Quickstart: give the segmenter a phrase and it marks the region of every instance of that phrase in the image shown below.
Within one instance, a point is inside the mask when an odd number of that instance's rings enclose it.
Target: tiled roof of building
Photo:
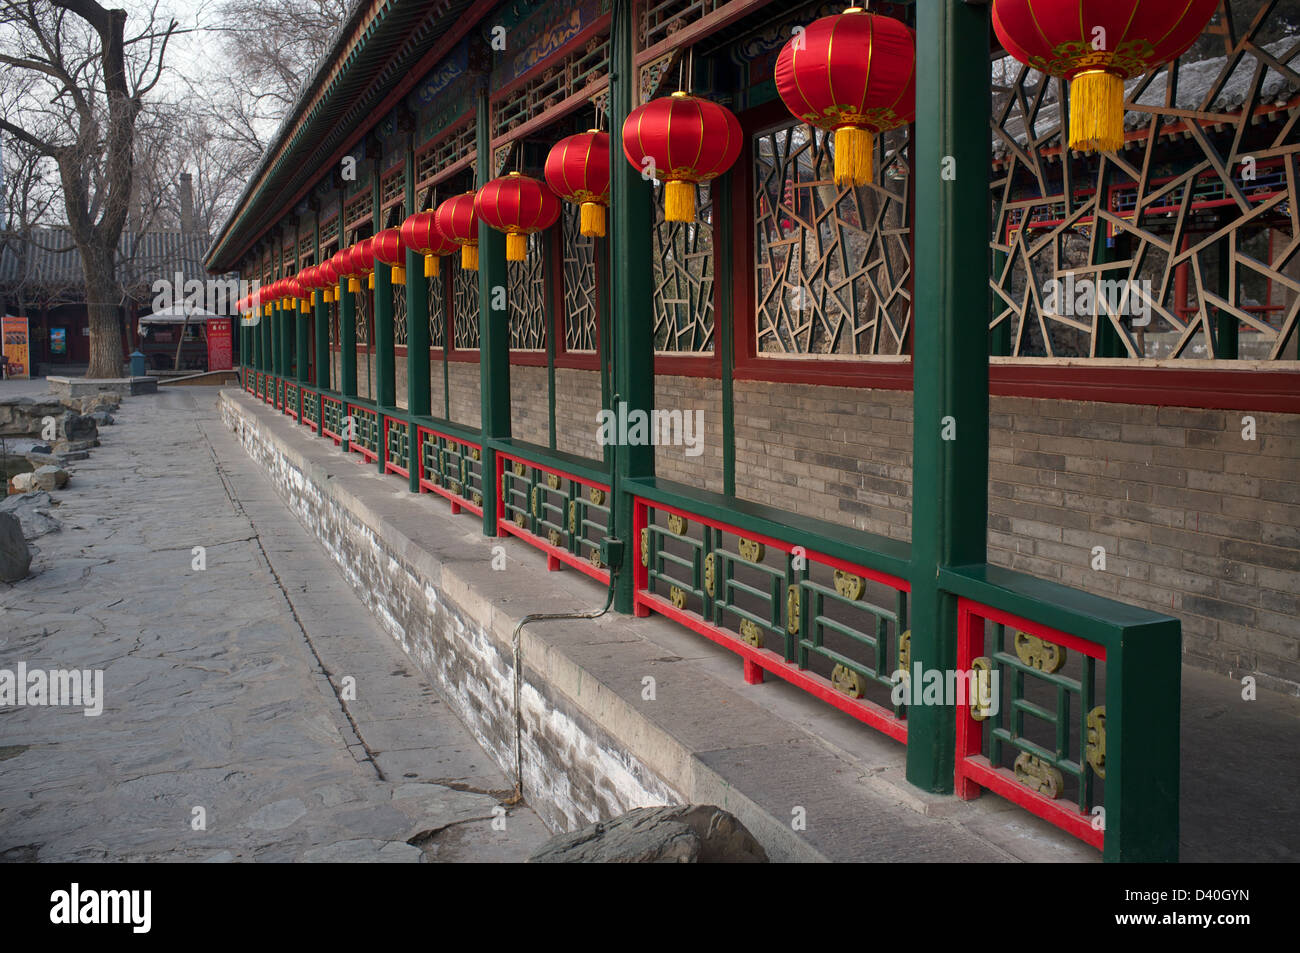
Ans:
[[[23,288],[55,295],[67,289],[80,292],[84,282],[81,258],[66,228],[39,228],[32,231],[30,241],[21,241],[17,236],[0,234],[0,288]],[[199,234],[185,234],[175,230],[153,230],[144,232],[124,231],[118,246],[118,279],[125,290],[147,291],[152,282],[160,278],[172,280],[177,272],[183,273],[185,280],[209,278],[201,263],[207,239]]]

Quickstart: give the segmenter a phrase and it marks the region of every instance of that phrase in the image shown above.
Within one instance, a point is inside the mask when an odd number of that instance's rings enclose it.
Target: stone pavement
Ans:
[[[89,460],[76,463],[69,488],[54,495],[63,530],[35,540],[34,575],[13,586],[0,585],[0,669],[101,669],[105,695],[102,715],[88,718],[79,707],[0,707],[0,860],[369,860],[520,860],[550,835],[527,806],[500,807],[513,788],[348,588],[315,540],[289,512],[214,413],[216,388],[164,388],[157,396],[128,398]],[[204,547],[205,569],[194,569],[197,546]]]

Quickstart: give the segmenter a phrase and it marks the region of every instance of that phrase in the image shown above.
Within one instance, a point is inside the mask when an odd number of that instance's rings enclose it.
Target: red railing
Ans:
[[[609,485],[577,476],[564,470],[500,450],[496,454],[495,490],[497,498],[497,532],[499,536],[512,535],[543,551],[547,557],[548,570],[556,571],[562,564],[568,565],[605,584],[609,583],[609,569],[601,562],[599,538],[604,535],[611,503]]]
[[[971,688],[957,694],[955,791],[963,800],[978,797],[981,787],[992,791],[1100,850],[1104,844],[1104,812],[1101,807],[1105,770],[1105,706],[1105,690],[1097,685],[1104,676],[1106,647],[1076,636],[963,598],[958,603],[958,673],[991,672],[987,697],[970,698]]]
[[[910,630],[906,630],[909,581],[670,505],[636,497],[632,544],[640,544],[639,558],[629,553],[634,569],[634,612],[641,617],[657,612],[743,657],[745,681],[760,684],[764,672],[772,673],[900,742],[906,742],[905,706],[892,702],[896,671],[909,669]],[[868,582],[877,586],[882,599],[893,599],[893,609],[866,601]],[[700,539],[689,534],[692,521],[705,529]],[[668,527],[651,522],[651,513],[668,517]],[[780,563],[767,562],[768,549],[784,555]],[[653,590],[658,583],[669,583],[669,596]],[[737,539],[734,551],[725,545],[727,535]],[[734,578],[735,569],[742,568],[749,579]]]

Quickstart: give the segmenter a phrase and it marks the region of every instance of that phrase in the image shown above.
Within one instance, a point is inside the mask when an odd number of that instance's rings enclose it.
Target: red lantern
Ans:
[[[695,184],[713,179],[725,172],[738,158],[742,144],[742,132],[738,119],[724,106],[679,91],[632,110],[624,123],[622,131],[624,153],[630,163],[639,170],[651,172],[656,179],[665,182],[665,220],[677,222],[693,221],[695,214]]]
[[[429,278],[438,276],[440,256],[449,254],[459,246],[436,228],[434,211],[430,210],[415,213],[407,218],[400,228],[402,239],[408,249],[424,256],[424,277]]]
[[[1071,81],[1069,142],[1072,149],[1114,151],[1124,147],[1124,81],[1178,58],[1196,41],[1218,8],[1219,0],[1180,0],[1176,3],[1145,0],[1030,0],[995,0],[992,12],[993,26],[999,41],[1011,56],[1040,72]]]
[[[559,200],[543,182],[517,172],[511,172],[506,176],[495,178],[479,190],[475,199],[475,211],[490,227],[506,233],[506,261],[522,262],[527,254],[527,235],[549,228],[557,220],[560,210]]]
[[[434,213],[435,228],[444,236],[462,247],[462,268],[469,270],[478,270],[478,214],[475,208],[475,193],[471,191],[446,200],[439,205]]]
[[[854,7],[841,14],[819,18],[785,44],[779,54],[775,68],[777,91],[789,111],[803,122],[834,133],[834,182],[840,186],[869,184],[873,178],[874,134],[913,122],[915,114],[915,36],[902,22]]]
[[[374,236],[358,241],[354,246],[352,263],[359,276],[364,275],[368,280],[368,288],[374,289]]]
[[[586,132],[564,138],[554,145],[548,155],[544,169],[545,179],[552,191],[561,198],[580,205],[580,233],[584,236],[605,237],[605,209],[609,201],[610,167],[610,144],[608,134],[593,129]]]
[[[405,263],[406,247],[398,228],[389,228],[378,233],[372,240],[372,249],[375,261],[388,265],[391,269],[392,283],[405,283]]]

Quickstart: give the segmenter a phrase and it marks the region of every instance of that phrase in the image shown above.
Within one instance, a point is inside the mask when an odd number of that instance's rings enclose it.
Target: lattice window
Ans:
[[[453,295],[454,347],[459,350],[476,349],[480,347],[479,320],[479,298],[478,275],[477,271],[468,271],[460,267],[458,256],[449,256],[453,262]]]
[[[472,157],[476,152],[476,129],[473,121],[469,121],[456,127],[432,147],[425,150],[416,160],[416,183],[418,188],[425,187],[442,171],[449,165],[467,157]]]
[[[1300,138],[1296,109],[1300,87],[1300,47],[1294,37],[1300,6],[1295,0],[1231,0],[1195,46],[1176,63],[1128,83],[1126,125],[1132,136],[1125,151],[1099,156],[1060,155],[1063,85],[1007,58],[994,63],[994,250],[992,327],[1009,342],[1009,354],[1022,357],[1231,358],[1233,337],[1241,359],[1295,359],[1300,286],[1295,264]]]
[[[518,126],[544,111],[604,80],[608,76],[609,40],[607,35],[591,38],[583,48],[572,52],[561,61],[549,67],[494,105],[492,112],[494,140],[502,137]]]
[[[561,219],[563,249],[564,310],[565,328],[565,349],[570,352],[583,351],[591,352],[597,349],[597,326],[598,322],[596,272],[594,239],[580,235],[580,207],[574,203],[564,202]]]
[[[662,209],[662,185],[656,185],[655,210],[656,218],[652,233],[654,284],[654,338],[656,351],[707,352],[714,348],[712,211],[710,187],[705,183],[697,188],[697,221],[689,223],[669,223],[664,220]]]
[[[650,0],[641,7],[641,48],[646,49],[666,39],[683,27],[718,9],[728,0]]]
[[[441,273],[438,277],[430,279],[428,283],[428,309],[429,337],[431,348],[441,348],[445,346],[445,337],[447,298],[444,278]],[[448,259],[444,258],[442,262],[442,268],[449,267]]]
[[[547,345],[547,309],[544,266],[546,250],[544,237],[539,232],[528,235],[528,250],[524,262],[508,262],[507,267],[507,290],[510,325],[510,348],[517,350],[545,350]]]
[[[359,193],[347,201],[344,207],[343,216],[345,229],[351,231],[361,226],[371,217],[372,209],[372,195],[368,190]]]
[[[911,313],[909,232],[907,218],[907,162],[894,160],[907,139],[904,131],[878,137],[877,184],[873,186],[840,188],[833,183],[833,150],[829,134],[797,123],[754,137],[756,329],[757,350],[761,354],[897,355],[903,353]]]
[[[355,301],[355,319],[356,343],[360,346],[368,346],[371,342],[371,325],[372,297],[370,292],[363,285],[362,289],[354,295]]]
[[[405,169],[400,165],[382,178],[380,183],[381,201],[381,208],[385,209],[404,202],[405,192]]]
[[[339,217],[336,215],[327,222],[321,225],[320,230],[320,244],[323,249],[331,244],[337,242],[339,235]],[[322,260],[328,255],[323,255]]]
[[[406,287],[401,283],[394,283],[392,289],[393,338],[395,346],[404,347],[408,342],[408,313]]]

